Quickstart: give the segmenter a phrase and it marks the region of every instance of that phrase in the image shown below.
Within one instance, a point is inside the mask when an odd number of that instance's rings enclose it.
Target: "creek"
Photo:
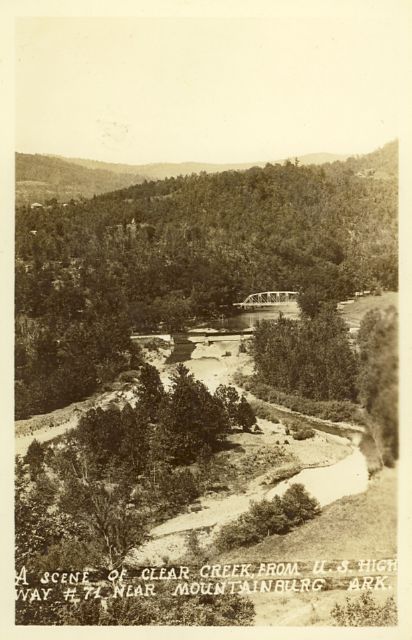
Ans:
[[[362,493],[368,488],[368,473],[366,461],[359,449],[355,447],[345,458],[328,466],[313,467],[304,469],[288,479],[280,482],[270,488],[262,482],[264,475],[253,479],[244,493],[230,495],[213,499],[202,499],[202,510],[181,514],[164,522],[151,531],[152,539],[139,548],[134,550],[128,560],[133,564],[146,563],[155,565],[167,558],[169,562],[176,562],[186,551],[188,531],[197,530],[201,544],[209,544],[220,527],[229,522],[234,520],[249,509],[251,502],[264,499],[270,499],[277,495],[281,496],[291,484],[302,483],[311,496],[317,499],[322,507],[346,496]]]

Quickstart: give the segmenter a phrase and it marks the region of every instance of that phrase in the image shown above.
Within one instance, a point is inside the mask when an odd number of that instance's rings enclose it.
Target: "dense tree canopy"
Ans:
[[[335,312],[335,302],[360,289],[397,288],[397,184],[393,145],[371,157],[317,167],[286,163],[238,172],[193,175],[151,182],[63,206],[53,200],[43,209],[18,208],[16,214],[16,413],[19,418],[46,411],[84,397],[126,368],[139,369],[136,405],[91,409],[62,441],[48,446],[33,442],[24,461],[17,461],[16,502],[16,560],[38,570],[45,567],[120,566],[132,546],[141,543],[152,526],[174,515],[199,496],[198,466],[223,446],[228,430],[237,425],[248,431],[256,420],[252,409],[233,387],[219,387],[214,396],[182,366],[178,366],[166,391],[155,368],[144,363],[130,340],[131,331],[181,331],[193,320],[231,312],[232,303],[255,291],[273,289],[298,290],[302,319],[260,323],[256,331],[253,352],[259,380],[280,391],[317,400],[354,400],[358,393],[383,445],[383,453],[397,454],[396,319],[393,311],[366,316],[359,335],[359,358],[349,344],[346,326]],[[107,609],[61,611],[67,623],[142,624],[146,621],[224,624],[234,616],[246,622],[252,619],[252,608],[247,601],[231,597],[211,602],[200,598],[171,607],[169,599],[160,597],[154,608],[113,605]],[[270,530],[279,533],[315,515],[317,506],[297,488],[286,493],[281,503],[254,505],[252,512],[256,541]],[[57,622],[52,609],[38,620]],[[28,613],[20,603],[20,622]],[[239,533],[250,537],[249,525]]]
[[[318,312],[319,302],[340,300],[360,289],[397,288],[397,207],[396,142],[373,155],[322,166],[301,166],[289,163],[215,174],[201,174],[149,182],[63,206],[55,202],[42,209],[18,208],[16,214],[16,414],[21,417],[55,408],[91,392],[131,362],[129,337],[131,329],[146,331],[160,328],[179,332],[194,318],[207,318],[233,310],[232,304],[252,292],[266,290],[301,290],[301,308],[312,315]],[[375,173],[362,174],[361,168],[374,167]],[[386,171],[376,172],[380,162]]]
[[[302,316],[301,320],[292,320],[282,316],[276,321],[264,321],[257,327],[254,338],[253,352],[257,375],[264,382],[284,392],[293,393],[317,400],[331,400],[356,399],[357,359],[350,346],[348,339],[348,330],[344,322],[331,307],[324,306],[314,318]]]

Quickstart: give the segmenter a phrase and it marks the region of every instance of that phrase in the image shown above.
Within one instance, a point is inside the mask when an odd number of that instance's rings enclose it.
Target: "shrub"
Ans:
[[[31,478],[34,480],[43,468],[43,464],[45,455],[45,447],[35,439],[33,439],[29,446],[26,454],[24,458],[24,463],[29,465]]]
[[[249,403],[253,410],[255,414],[259,417],[270,421],[276,424],[281,423],[277,415],[277,410],[273,408],[268,405],[256,400],[251,400]]]
[[[285,512],[283,504],[283,499],[276,495],[271,501],[265,500],[258,502],[253,502],[249,510],[250,518],[261,540],[272,533],[285,533],[289,530],[290,526],[287,514]]]
[[[41,573],[47,571],[51,566],[55,569],[70,570],[74,571],[93,566],[98,568],[101,563],[101,557],[95,541],[88,542],[74,538],[64,538],[58,542],[49,546],[46,553],[40,553],[35,556],[30,564],[30,569],[34,572]]]
[[[295,526],[301,524],[307,520],[312,518],[320,512],[320,506],[317,500],[309,495],[303,484],[295,483],[289,487],[283,496],[282,501],[282,507],[288,519],[290,526]]]
[[[385,602],[381,605],[375,601],[370,591],[365,591],[359,598],[355,599],[346,598],[346,605],[335,604],[331,612],[331,614],[337,626],[395,626],[397,623],[397,611],[395,602],[393,597],[387,598]]]
[[[314,429],[306,427],[304,427],[293,431],[293,437],[294,439],[299,441],[307,439],[314,437],[315,433]]]
[[[194,529],[191,529],[187,535],[186,540],[187,555],[191,561],[200,560],[203,556],[203,550],[200,544],[198,532]]]
[[[158,343],[156,339],[152,339],[148,341],[147,341],[144,346],[149,351],[153,351],[158,352],[159,348],[159,347]]]
[[[383,461],[384,465],[392,469],[395,465],[395,459],[391,451],[386,449],[383,453]]]
[[[314,517],[320,512],[320,506],[316,499],[312,498],[301,484],[292,484],[282,497],[276,496],[271,500],[264,500],[252,503],[248,511],[242,515],[236,520],[223,526],[218,533],[215,541],[218,549],[224,551],[243,546],[249,546],[262,540],[267,536],[275,534],[285,534],[292,528]]]
[[[18,420],[28,418],[32,412],[31,407],[30,388],[21,380],[15,380],[15,419]]]
[[[185,596],[175,596],[167,591],[167,587],[159,584],[156,589],[156,598],[110,598],[104,607],[99,599],[82,600],[75,603],[67,603],[63,601],[63,586],[57,587],[57,599],[39,602],[16,601],[16,625],[27,625],[126,626],[162,625],[175,626],[246,626],[252,624],[255,616],[254,605],[250,599],[236,594],[227,594],[217,597],[207,595]]]
[[[129,350],[130,354],[130,360],[129,365],[131,369],[135,369],[143,364],[144,360],[141,346],[135,342],[131,342]]]
[[[365,419],[359,406],[347,400],[342,400],[320,401],[282,392],[261,381],[255,376],[246,376],[237,372],[233,378],[235,383],[254,394],[258,398],[266,402],[273,403],[286,407],[296,412],[317,417],[325,420],[329,420],[333,422],[353,422],[361,424],[365,424]],[[259,417],[264,417],[270,420],[269,414],[263,415],[259,413]],[[263,412],[263,407],[258,410]],[[277,411],[274,407],[272,411]]]
[[[119,382],[133,382],[139,379],[139,372],[136,370],[130,370],[122,372],[118,377]]]
[[[245,517],[241,515],[235,523],[228,523],[221,528],[217,536],[216,541],[217,548],[221,551],[229,550],[235,548],[250,545],[259,542],[260,538],[258,534],[250,525]]]
[[[153,351],[158,352],[161,348],[166,349],[164,348],[168,348],[169,344],[164,340],[160,338],[156,338],[151,339],[144,344],[144,347],[149,351]]]
[[[252,427],[256,422],[256,418],[255,413],[253,409],[244,396],[242,396],[238,404],[237,409],[237,421],[244,431],[250,431]]]
[[[180,511],[183,506],[189,504],[194,500],[199,497],[199,487],[196,479],[192,472],[187,468],[183,467],[172,469],[167,465],[164,466],[159,468],[157,476],[157,490],[160,500],[164,503],[163,510],[171,517]]]
[[[122,626],[140,625],[197,626],[245,626],[253,623],[255,613],[253,603],[248,599],[235,594],[227,594],[217,597],[206,595],[175,597],[158,586],[156,598],[126,599],[111,599],[107,608],[107,612],[99,624]],[[71,624],[79,624],[77,621]]]

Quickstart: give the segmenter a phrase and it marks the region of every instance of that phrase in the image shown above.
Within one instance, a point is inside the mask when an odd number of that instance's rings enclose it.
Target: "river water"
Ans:
[[[136,552],[134,560],[150,559],[152,563],[158,562],[163,555],[168,556],[170,561],[176,561],[186,548],[186,535],[189,530],[196,529],[201,532],[205,543],[210,542],[214,534],[220,526],[235,519],[249,509],[252,500],[271,499],[276,495],[282,496],[290,485],[296,483],[303,484],[308,493],[317,499],[322,507],[346,496],[362,493],[368,489],[368,471],[366,459],[357,447],[353,447],[351,453],[341,460],[327,466],[306,468],[292,477],[269,488],[261,483],[262,478],[255,478],[244,493],[213,499],[201,499],[203,510],[178,515],[155,528],[152,532],[153,539]],[[184,360],[196,378],[204,382],[212,393],[218,383],[230,383],[230,359],[222,358],[222,352],[232,348],[229,342],[217,343],[206,346],[199,343],[193,351],[193,347],[185,344],[178,351],[179,359]],[[278,318],[279,310],[271,308],[267,310],[241,313],[231,318],[225,319],[223,323],[214,323],[214,328],[218,329],[239,330],[254,326],[258,320]],[[297,311],[289,308],[289,317],[296,317]],[[233,342],[233,348],[237,348]]]
[[[218,331],[241,331],[255,327],[258,322],[265,320],[277,320],[281,312],[285,317],[292,318],[297,318],[299,314],[298,303],[290,302],[292,303],[276,305],[265,309],[244,311],[228,317],[223,316],[219,319],[208,321],[207,327],[196,326],[190,329],[191,333],[198,331],[200,332],[212,329]],[[174,334],[174,344],[172,352],[167,360],[167,364],[174,364],[187,361],[191,359],[192,353],[195,348],[193,341],[188,339],[189,333]]]
[[[296,483],[302,483],[310,495],[316,498],[323,507],[343,497],[363,493],[368,487],[368,474],[366,461],[360,450],[356,448],[343,459],[328,466],[305,469],[287,480],[281,482],[269,489],[260,482],[265,476],[258,477],[251,481],[245,493],[231,495],[215,500],[202,499],[203,510],[196,512],[184,513],[168,520],[151,531],[153,538],[138,549],[134,549],[129,560],[133,563],[142,563],[157,564],[162,562],[162,558],[167,557],[169,562],[176,562],[186,551],[188,531],[195,529],[199,532],[203,544],[209,544],[217,531],[221,526],[235,519],[248,510],[252,501],[272,498],[276,495],[282,496],[289,486]]]
[[[185,552],[187,531],[191,529],[200,529],[210,542],[216,529],[247,511],[252,500],[270,499],[277,495],[282,495],[292,483],[302,483],[311,496],[316,497],[322,507],[345,496],[357,494],[366,491],[368,483],[368,474],[366,460],[358,448],[353,448],[352,452],[343,459],[331,465],[304,469],[291,478],[271,487],[261,484],[263,478],[255,478],[244,492],[215,499],[202,499],[202,511],[185,513],[171,519],[152,530],[153,539],[134,552],[134,561],[150,560],[151,564],[158,564],[164,555],[169,556],[170,561],[176,560]],[[219,383],[229,384],[232,372],[239,364],[237,355],[238,343],[217,342],[210,345],[196,344],[183,335],[183,343],[175,345],[175,353],[180,361],[186,361],[189,368],[196,377],[204,382],[212,393]],[[282,306],[279,308],[271,308],[266,310],[243,312],[214,325],[216,329],[226,329],[234,331],[254,326],[257,321],[265,319],[276,319],[281,311],[285,316],[297,317],[296,305]],[[166,367],[162,373],[167,377],[170,367]],[[62,431],[68,426],[62,424]]]
[[[299,483],[303,484],[308,492],[317,499],[322,507],[332,502],[345,496],[358,494],[366,491],[368,484],[368,472],[366,460],[364,456],[357,447],[350,455],[330,466],[305,469],[293,477],[281,482],[265,495],[266,498],[273,498],[275,495],[282,496],[291,484]]]
[[[243,311],[229,317],[223,317],[210,323],[209,326],[216,329],[225,329],[233,331],[253,328],[259,321],[266,320],[275,320],[279,318],[280,313],[289,318],[297,318],[299,314],[299,309],[296,302],[291,302],[291,303],[275,305],[271,307],[262,309]]]

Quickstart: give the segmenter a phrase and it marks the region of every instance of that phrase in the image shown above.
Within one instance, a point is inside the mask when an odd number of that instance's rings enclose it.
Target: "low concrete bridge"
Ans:
[[[297,291],[265,291],[267,292],[262,292],[250,294],[243,302],[233,304],[236,306],[245,309],[250,308],[269,307],[281,304],[286,304],[296,301],[299,294]]]

